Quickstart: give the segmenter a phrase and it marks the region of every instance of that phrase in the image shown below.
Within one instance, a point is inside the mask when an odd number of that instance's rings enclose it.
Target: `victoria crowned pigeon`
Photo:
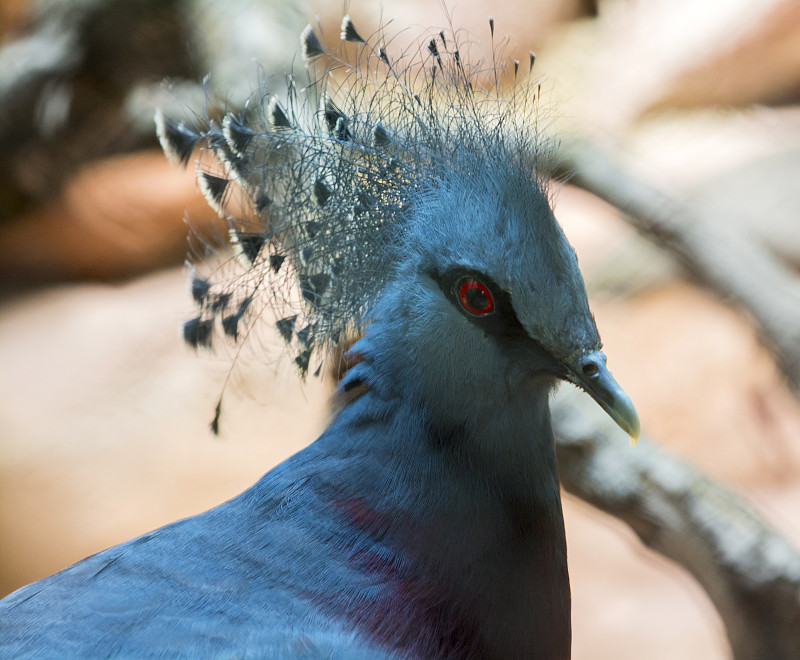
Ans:
[[[639,424],[634,408],[608,371],[575,255],[551,212],[546,189],[547,142],[536,131],[537,86],[526,65],[503,64],[494,45],[489,60],[470,57],[478,47],[447,31],[429,33],[416,47],[392,58],[390,46],[364,39],[347,16],[342,24],[342,49],[335,56],[308,26],[300,38],[310,82],[301,84],[292,74],[282,95],[262,93],[243,110],[198,128],[157,116],[158,133],[168,157],[186,164],[199,145],[215,156],[218,168],[200,167],[199,185],[227,224],[235,255],[206,275],[196,274],[191,288],[200,313],[184,326],[184,338],[195,347],[246,339],[256,321],[277,309],[277,328],[301,374],[317,369],[339,344],[353,338],[336,394],[338,410],[322,436],[226,504],[114,547],[15,592],[0,603],[0,656],[8,657],[443,658],[569,658],[571,641],[570,598],[563,518],[547,395],[560,378],[585,389],[625,431],[636,437]],[[217,430],[225,410],[219,404],[211,427]]]

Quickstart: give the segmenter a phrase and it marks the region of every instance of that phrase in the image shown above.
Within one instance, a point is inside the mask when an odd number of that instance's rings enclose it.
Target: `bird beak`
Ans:
[[[638,439],[640,432],[640,423],[638,415],[630,398],[620,387],[606,367],[606,357],[601,351],[587,351],[579,355],[574,359],[567,361],[567,365],[569,372],[568,379],[579,387],[585,390],[630,437],[634,441]]]

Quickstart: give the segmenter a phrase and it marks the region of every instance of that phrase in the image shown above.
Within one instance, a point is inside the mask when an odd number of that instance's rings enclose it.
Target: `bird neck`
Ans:
[[[347,428],[354,445],[329,450],[347,453],[351,492],[339,495],[337,508],[366,547],[379,546],[363,555],[365,570],[386,583],[373,608],[396,607],[411,627],[434,635],[446,633],[449,639],[435,655],[429,649],[409,648],[411,657],[491,657],[532,657],[569,658],[570,641],[570,596],[562,512],[545,384],[527,390],[527,395],[502,402],[476,402],[479,421],[442,416],[433,408],[405,392],[403,397],[380,385],[380,379],[370,378],[368,363],[343,380],[343,385],[371,381],[375,384],[343,410],[334,424]],[[357,613],[360,624],[379,638],[388,624]]]
[[[412,466],[427,451],[426,461],[433,460],[476,483],[541,508],[560,508],[559,486],[548,400],[556,379],[547,373],[529,374],[513,365],[507,369],[502,363],[495,368],[469,370],[470,357],[450,359],[446,345],[440,346],[439,365],[431,369],[431,351],[436,352],[435,339],[429,341],[425,351],[419,350],[420,341],[408,341],[408,333],[399,333],[392,323],[378,321],[369,327],[367,333],[352,349],[360,361],[346,373],[340,384],[339,392],[369,391],[368,405],[355,406],[351,412],[356,415],[375,416],[378,410],[387,409],[382,415],[394,425],[381,439],[388,444],[382,451],[397,452],[397,462],[408,461]],[[395,443],[397,438],[415,438],[414,442]],[[376,452],[375,442],[367,450]]]

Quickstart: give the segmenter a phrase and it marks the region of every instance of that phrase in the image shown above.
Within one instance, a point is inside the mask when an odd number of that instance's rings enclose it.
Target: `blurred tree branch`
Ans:
[[[800,656],[800,555],[748,505],[730,491],[716,484],[695,468],[643,439],[635,449],[630,448],[618,428],[592,400],[571,388],[562,388],[551,406],[556,435],[560,477],[565,490],[627,523],[647,546],[683,566],[702,585],[722,617],[735,660],[792,659]]]
[[[134,107],[148,86],[159,85],[164,78],[189,76],[192,71],[179,11],[179,0],[48,0],[32,5],[29,30],[14,41],[5,42],[0,50],[0,149],[0,221],[16,215],[34,205],[55,198],[64,183],[82,163],[113,154],[133,151],[154,144],[151,110],[144,125],[136,122]]]
[[[567,491],[627,523],[647,546],[685,567],[702,585],[722,617],[734,657],[738,660],[800,658],[800,556],[788,542],[735,494],[710,480],[695,468],[645,441],[632,451],[619,439],[619,430],[588,398],[562,393],[552,406],[562,484]],[[736,303],[753,317],[764,339],[796,393],[800,393],[800,280],[759,245],[727,229],[723,220],[697,212],[679,198],[670,196],[617,164],[614,158],[593,144],[576,140],[563,149],[556,169],[573,183],[618,208],[640,233],[671,255],[693,278],[725,300]]]
[[[668,253],[694,278],[723,299],[735,302],[750,314],[756,322],[767,345],[796,393],[800,393],[800,279],[776,260],[761,245],[727,229],[724,219],[710,217],[693,209],[679,198],[667,194],[621,167],[614,158],[596,146],[583,141],[574,141],[563,148],[557,169],[570,177],[570,182],[590,192],[622,211],[630,224],[642,234]]]

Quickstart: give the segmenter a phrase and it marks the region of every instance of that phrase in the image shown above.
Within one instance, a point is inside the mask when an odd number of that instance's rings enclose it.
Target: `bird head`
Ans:
[[[581,386],[632,436],[638,435],[639,422],[630,400],[609,374],[575,255],[551,212],[544,173],[548,152],[535,120],[539,85],[519,72],[519,61],[503,66],[494,45],[490,64],[468,57],[469,46],[444,31],[425,36],[416,46],[393,59],[383,43],[369,43],[346,16],[342,25],[342,43],[352,51],[331,55],[309,25],[300,37],[310,81],[301,86],[292,74],[283,98],[265,92],[245,110],[199,130],[157,116],[158,133],[166,153],[185,164],[199,142],[215,153],[225,172],[198,170],[200,186],[228,224],[230,239],[239,258],[232,275],[194,279],[193,292],[200,313],[183,327],[186,340],[195,347],[210,346],[215,328],[237,341],[269,306],[285,314],[276,324],[304,376],[315,354],[323,354],[350,332],[367,332],[354,348],[395,386],[429,401],[444,401],[452,411],[476,401],[501,394],[524,396],[532,387],[547,390],[560,377]]]
[[[454,414],[460,407],[453,397],[453,382],[467,411],[481,412],[475,401],[528,395],[531,389],[549,389],[557,379],[567,380],[587,391],[630,436],[638,437],[639,423],[633,404],[608,371],[576,256],[552,213],[544,181],[538,178],[529,154],[519,149],[514,135],[495,142],[490,152],[466,144],[442,157],[431,176],[410,195],[401,252],[395,256],[396,269],[371,315],[381,324],[381,349],[389,363],[384,368],[421,390],[421,399],[442,402],[442,414]]]

